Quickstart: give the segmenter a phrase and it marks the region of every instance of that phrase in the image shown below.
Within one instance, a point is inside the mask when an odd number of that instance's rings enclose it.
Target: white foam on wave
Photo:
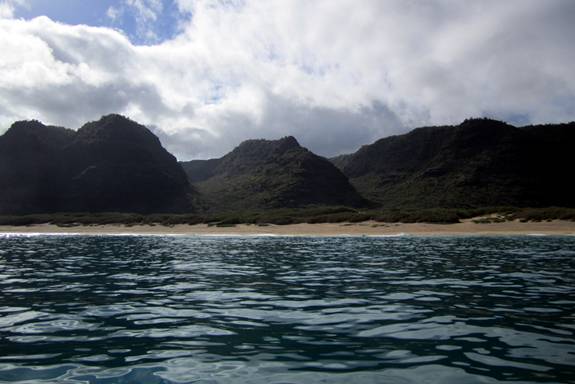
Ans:
[[[4,238],[17,237],[77,237],[81,236],[98,237],[142,237],[155,236],[159,237],[168,236],[185,236],[187,235],[175,234],[153,234],[119,233],[92,233],[70,232],[10,232],[8,233],[0,233],[0,237]]]
[[[405,233],[389,234],[285,234],[263,233],[252,234],[246,233],[153,233],[146,233],[114,232],[108,233],[58,232],[0,232],[0,238],[21,237],[101,237],[186,237],[209,238],[324,238],[328,237],[337,238],[392,238],[410,236]]]
[[[277,237],[283,235],[269,234],[226,234],[180,233],[144,233],[122,232],[112,232],[108,233],[104,232],[97,232],[93,233],[89,232],[85,233],[81,232],[6,232],[0,233],[0,237],[4,238],[15,237],[80,237],[84,236],[89,237],[215,237],[219,238],[238,237]]]
[[[49,236],[79,236],[83,234],[81,233],[57,233],[37,232],[2,232],[4,233],[0,233],[0,237],[6,238],[13,237],[28,237]]]
[[[562,236],[570,237],[575,236],[575,234],[551,234],[539,233],[517,234],[475,234],[471,233],[467,234],[412,234],[403,232],[392,234],[285,234],[263,233],[252,234],[246,233],[148,233],[114,232],[107,233],[65,232],[0,232],[0,238],[23,237],[23,238],[34,237],[184,237],[207,238],[377,238],[423,237],[459,237],[463,236],[472,237],[481,236],[479,237],[492,236],[500,237],[511,236],[522,236],[539,237]]]
[[[382,234],[370,235],[366,235],[366,237],[383,238],[387,238],[404,237],[409,236],[409,234],[401,232],[400,233],[394,234]]]

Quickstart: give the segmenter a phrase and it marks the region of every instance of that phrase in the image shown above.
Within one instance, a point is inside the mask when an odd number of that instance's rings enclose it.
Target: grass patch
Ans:
[[[492,207],[473,209],[448,209],[444,208],[426,209],[381,209],[361,210],[345,207],[308,207],[293,209],[275,209],[256,211],[238,211],[208,214],[153,214],[147,215],[128,213],[88,213],[84,212],[19,215],[8,215],[0,216],[0,225],[11,226],[27,226],[37,224],[51,224],[63,227],[90,225],[104,225],[109,224],[130,226],[141,225],[161,225],[166,226],[203,224],[220,227],[231,227],[241,224],[252,224],[260,226],[305,223],[356,223],[370,221],[385,223],[432,223],[445,224],[456,223],[463,219],[485,216],[473,222],[480,223],[504,222],[509,220],[532,221],[565,220],[575,221],[575,208],[550,207],[537,208]]]
[[[520,209],[513,213],[513,218],[518,219],[523,222],[528,222],[532,221],[537,222],[555,220],[575,221],[575,208],[551,207],[547,207],[543,208],[524,208]]]

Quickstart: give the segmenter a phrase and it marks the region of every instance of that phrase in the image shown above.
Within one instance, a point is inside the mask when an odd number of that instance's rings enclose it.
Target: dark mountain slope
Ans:
[[[354,154],[336,157],[332,160],[350,179],[359,192],[366,197],[387,207],[468,207],[505,205],[528,206],[543,206],[550,205],[571,206],[575,205],[575,193],[569,169],[572,163],[570,149],[574,144],[575,123],[567,124],[518,128],[498,121],[487,119],[471,119],[457,126],[448,126],[419,128],[405,135],[385,138],[363,147]]]
[[[158,138],[145,127],[119,115],[108,115],[96,122],[88,123],[78,130],[74,143],[63,151],[70,162],[71,185],[67,192],[71,210],[81,210],[87,208],[91,211],[110,210],[114,211],[145,212],[180,211],[186,209],[189,186],[185,174],[174,157],[163,148]]]
[[[220,159],[211,159],[207,160],[194,160],[186,162],[181,162],[182,167],[186,173],[189,181],[192,183],[200,182],[208,179],[215,175],[217,167],[220,163]]]
[[[61,188],[65,181],[63,168],[65,164],[60,160],[60,150],[71,143],[74,139],[75,132],[60,127],[46,126],[36,121],[22,121],[13,124],[9,130],[0,138],[0,213],[11,213],[48,211],[62,206],[62,197]]]
[[[354,206],[361,205],[363,201],[341,172],[327,160],[301,147],[293,136],[277,140],[249,140],[242,143],[230,153],[219,159],[181,163],[194,185],[207,201],[207,206],[216,210],[259,209],[283,207],[299,207],[311,205],[345,205]]]
[[[47,127],[37,122],[17,122],[0,139],[0,212],[11,213],[74,211],[163,212],[190,211],[190,187],[185,174],[174,157],[163,148],[157,138],[143,126],[119,115],[108,115],[96,122],[88,123],[77,132],[55,127]]]

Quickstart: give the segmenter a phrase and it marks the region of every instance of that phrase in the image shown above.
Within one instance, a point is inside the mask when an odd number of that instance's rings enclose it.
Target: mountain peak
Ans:
[[[0,184],[4,186],[0,193],[0,212],[37,212],[70,211],[100,212],[104,211],[123,212],[158,212],[185,211],[191,209],[190,195],[191,191],[185,174],[174,157],[163,148],[158,138],[145,127],[125,117],[118,115],[107,115],[97,121],[86,124],[76,132],[65,128],[46,126],[37,121],[16,122],[6,134],[0,137]]]
[[[223,210],[246,209],[258,209],[288,207],[301,207],[311,205],[347,205],[358,206],[365,203],[342,173],[326,159],[316,155],[301,146],[293,136],[288,136],[275,140],[246,140],[231,152],[219,159],[182,163],[190,181],[195,182],[194,186],[206,197],[209,205]]]
[[[55,147],[59,147],[68,144],[73,137],[75,133],[73,130],[55,126],[47,126],[37,120],[24,120],[13,123],[3,136],[4,140],[10,141],[13,145],[18,145],[17,143],[24,145],[28,145],[33,142]]]
[[[469,118],[464,120],[458,127],[465,128],[482,128],[486,127],[491,128],[499,128],[504,127],[506,128],[513,127],[505,122],[490,118],[482,118]]]
[[[254,139],[244,141],[225,157],[229,156],[233,157],[252,158],[259,162],[262,159],[277,156],[291,150],[304,150],[293,136],[287,136],[276,140]]]
[[[87,123],[77,131],[82,140],[95,141],[124,141],[146,143],[154,146],[160,143],[158,138],[146,127],[124,116],[117,114],[110,114],[101,117],[99,120]]]
[[[139,124],[125,116],[118,114],[109,114],[103,116],[98,120],[86,123],[80,130],[85,129],[83,128],[94,129],[91,127],[97,127],[100,129],[123,129],[130,128],[135,126],[139,126],[144,127]]]
[[[292,136],[285,136],[281,138],[273,140],[267,139],[251,139],[243,141],[239,146],[249,146],[247,145],[254,146],[256,145],[261,146],[266,146],[273,147],[277,146],[294,147],[298,147],[300,146],[296,138]]]
[[[22,121],[17,121],[12,124],[9,130],[32,130],[41,129],[46,127],[44,124],[37,120],[20,120]]]
[[[283,148],[289,149],[294,148],[299,148],[300,144],[299,143],[295,137],[290,135],[291,136],[287,136],[280,138],[282,139],[277,140],[278,144]]]
[[[118,124],[119,126],[136,125],[141,125],[136,122],[132,120],[128,117],[120,114],[113,113],[111,114],[103,115],[97,122],[101,124],[110,125]]]

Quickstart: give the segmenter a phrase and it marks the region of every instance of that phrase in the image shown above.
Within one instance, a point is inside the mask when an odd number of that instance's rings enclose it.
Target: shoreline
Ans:
[[[499,223],[475,223],[471,219],[453,224],[399,223],[364,222],[356,223],[330,223],[308,224],[270,225],[261,226],[257,225],[240,224],[232,227],[209,226],[205,224],[164,226],[160,225],[142,225],[126,226],[121,224],[93,225],[62,227],[50,224],[44,224],[25,226],[0,226],[0,235],[20,234],[27,235],[37,234],[42,235],[159,235],[218,236],[317,236],[324,237],[347,236],[399,236],[404,235],[427,236],[490,236],[531,235],[550,235],[575,236],[575,222],[558,220],[543,222],[528,222],[510,221]]]

